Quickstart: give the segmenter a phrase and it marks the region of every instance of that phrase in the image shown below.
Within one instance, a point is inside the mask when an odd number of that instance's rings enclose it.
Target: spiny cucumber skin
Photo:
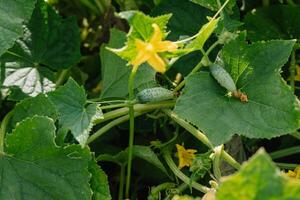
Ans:
[[[228,91],[232,92],[237,91],[236,85],[235,84],[231,76],[224,68],[219,65],[215,64],[213,64],[210,66],[210,70],[212,75],[222,87],[226,88]]]
[[[141,103],[153,102],[157,102],[166,100],[173,99],[174,97],[174,93],[171,91],[167,89],[160,87],[154,87],[156,88],[151,88],[145,89],[138,93],[137,96],[137,100]]]

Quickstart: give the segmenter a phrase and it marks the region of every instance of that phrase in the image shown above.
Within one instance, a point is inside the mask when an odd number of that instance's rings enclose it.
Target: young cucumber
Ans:
[[[172,99],[174,98],[174,94],[173,91],[160,87],[154,87],[156,88],[151,88],[145,89],[138,93],[137,96],[137,100],[142,103],[151,102],[157,102]]]
[[[228,90],[228,91],[233,92],[237,91],[236,85],[235,84],[232,78],[228,72],[222,67],[221,66],[216,64],[212,64],[210,67],[210,69],[212,76],[216,79],[219,84]]]

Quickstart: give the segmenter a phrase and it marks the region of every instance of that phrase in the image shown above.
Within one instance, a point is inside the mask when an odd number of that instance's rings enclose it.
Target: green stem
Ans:
[[[57,87],[63,84],[64,83],[69,72],[69,69],[66,69],[61,71],[59,76],[55,84],[56,84],[56,88]]]
[[[200,131],[190,124],[176,115],[175,113],[170,110],[166,109],[164,109],[163,112],[165,113],[177,123],[184,128],[189,132],[195,137],[211,149],[212,149],[213,151],[214,147],[207,137]],[[240,164],[225,151],[223,150],[221,155],[224,160],[230,165],[236,169],[240,169]]]
[[[299,140],[300,140],[300,132],[293,132],[295,133],[291,133],[290,135]]]
[[[131,171],[132,165],[133,150],[134,138],[134,106],[131,102],[128,107],[129,109],[129,118],[130,116],[129,123],[129,135],[128,154],[128,162],[127,169],[126,186],[125,190],[126,196],[126,198],[129,198],[130,192]],[[134,66],[129,78],[128,88],[129,96],[129,101],[133,101],[134,99],[134,80],[136,73],[136,67]]]
[[[300,164],[288,163],[282,163],[276,162],[275,164],[280,168],[284,169],[288,169],[293,170],[298,166],[300,165]]]
[[[194,181],[191,181],[189,177],[182,173],[175,164],[172,158],[171,159],[170,151],[166,150],[165,150],[163,154],[163,156],[167,164],[171,170],[178,178],[184,182],[184,183],[189,184],[195,189],[201,192],[205,193],[209,191],[209,188],[198,183]]]
[[[163,108],[172,107],[176,104],[175,103],[174,101],[167,101],[163,102],[148,104],[135,104],[134,107],[134,111],[137,112],[147,112],[156,109]],[[95,124],[103,123],[104,122],[121,116],[125,115],[129,113],[129,109],[128,107],[124,107],[124,108],[117,109],[106,113],[100,118],[95,120],[94,123]]]
[[[120,117],[112,121],[101,128],[96,132],[88,138],[87,143],[88,144],[89,144],[95,140],[99,137],[101,136],[112,128],[116,126],[129,120],[130,118],[129,114],[124,116]],[[136,117],[141,115],[145,113],[141,112],[135,112],[134,115]]]
[[[296,64],[296,60],[295,49],[294,49],[291,54],[291,58],[289,70],[290,72],[290,86],[293,92],[295,91],[295,76]]]
[[[163,183],[155,187],[151,188],[151,191],[147,199],[148,200],[156,200],[160,192],[167,189],[174,188],[175,186],[175,184],[171,182],[165,182],[167,183]]]
[[[126,168],[125,165],[121,165],[120,174],[120,178],[119,182],[120,180],[119,187],[118,200],[123,200],[124,188],[125,171]]]
[[[13,114],[13,111],[10,111],[4,118],[1,123],[0,130],[0,156],[1,156],[5,155],[4,148],[5,137],[6,129],[8,123]]]
[[[216,147],[215,146],[214,151],[213,166],[213,170],[215,178],[218,180],[222,177],[220,167],[221,161],[221,157],[223,149],[223,145],[221,145]]]
[[[128,103],[121,103],[119,104],[115,104],[103,106],[100,106],[100,107],[102,110],[107,109],[118,108],[123,107],[127,107],[128,105]]]
[[[294,146],[296,147],[292,147],[276,151],[269,154],[270,155],[272,159],[276,159],[292,155],[300,153],[300,146]]]

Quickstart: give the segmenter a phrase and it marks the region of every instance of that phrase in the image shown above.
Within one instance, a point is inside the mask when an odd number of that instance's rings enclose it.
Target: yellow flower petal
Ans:
[[[158,25],[156,24],[152,24],[152,26],[154,30],[153,36],[151,37],[150,42],[151,43],[155,43],[161,41],[162,41],[162,33]]]
[[[148,54],[143,53],[145,52],[140,51],[136,57],[131,63],[133,64],[131,65],[138,66],[145,62],[149,59],[150,55]]]
[[[134,60],[130,62],[136,67],[134,68],[136,68],[143,63],[147,61],[157,72],[164,73],[166,70],[166,64],[164,60],[157,54],[158,52],[173,51],[177,49],[178,48],[176,44],[171,42],[172,41],[162,41],[163,35],[161,31],[159,26],[156,24],[152,24],[152,26],[154,30],[154,32],[149,42],[146,42],[136,38],[135,43],[136,49],[138,53]]]
[[[166,65],[162,58],[161,58],[156,54],[152,55],[150,58],[149,56],[148,62],[150,66],[154,68],[154,70],[158,72],[163,73],[166,71]]]
[[[186,166],[191,166],[192,162],[195,157],[195,155],[194,155],[197,151],[198,150],[190,149],[186,149],[182,146],[178,144],[176,144],[176,146],[178,154],[179,161],[178,168],[180,169]]]
[[[174,51],[179,47],[176,44],[170,41],[164,41],[157,43],[155,46],[155,50],[158,52],[162,52],[167,51],[172,52],[170,51]]]
[[[288,170],[288,173],[287,171],[286,175],[293,178],[300,179],[300,166],[297,167],[293,170],[295,171]]]

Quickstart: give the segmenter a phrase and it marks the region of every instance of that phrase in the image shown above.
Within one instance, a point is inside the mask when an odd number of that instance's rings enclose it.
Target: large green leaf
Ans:
[[[7,200],[22,200],[43,199],[48,200],[57,199],[72,200],[76,199],[87,200],[91,199],[92,193],[89,185],[90,175],[88,171],[88,165],[91,158],[90,153],[87,149],[83,149],[78,145],[73,145],[66,147],[58,147],[54,142],[55,127],[53,120],[46,117],[38,116],[27,119],[18,124],[12,134],[7,135],[5,146],[5,155],[0,155],[0,168],[1,174],[0,189],[0,199]]]
[[[87,104],[86,94],[84,88],[80,87],[74,80],[70,78],[67,83],[59,88],[53,92],[49,93],[49,97],[55,106],[59,114],[59,119],[60,123],[64,128],[68,128],[79,143],[84,146],[89,135],[90,129],[92,128],[94,120],[100,118],[102,114],[101,110],[98,109],[97,104]]]
[[[241,69],[245,66],[252,72],[242,74],[237,82],[237,87],[248,95],[249,102],[245,103],[235,98],[226,96],[227,91],[222,87],[218,83],[208,72],[201,72],[193,75],[188,78],[183,93],[179,98],[176,104],[175,111],[178,115],[195,125],[206,134],[211,141],[216,145],[226,142],[235,134],[243,135],[252,138],[270,138],[282,135],[299,129],[300,106],[298,101],[284,81],[280,76],[280,68],[287,61],[295,41],[289,41],[277,40],[279,41],[260,42],[249,45],[240,42],[238,47],[235,40],[226,46],[225,45],[222,55],[227,72],[233,69]]]
[[[52,103],[44,94],[41,94],[35,97],[26,99],[22,101],[16,105],[13,111],[13,114],[10,121],[10,125],[9,127],[10,129],[14,128],[17,123],[29,117],[32,117],[36,115],[42,116],[46,116],[53,119],[54,121],[58,118],[57,113],[55,106]]]
[[[33,10],[35,6],[36,0],[0,0],[0,45],[1,43],[0,50],[0,56],[9,48],[14,44],[15,40],[21,36],[23,32],[23,23],[30,19]]]
[[[295,38],[300,39],[300,25],[298,21],[300,17],[300,11],[299,13],[300,5],[273,5],[275,6],[270,6],[256,9],[256,10],[247,14],[245,18],[245,26],[248,31],[248,36],[252,41],[272,39],[291,39]]]
[[[12,99],[18,100],[27,96],[35,96],[40,93],[45,93],[54,89],[54,74],[52,70],[56,70],[68,68],[75,64],[80,58],[80,43],[79,32],[76,20],[74,17],[63,19],[49,6],[43,1],[39,0],[37,4],[36,8],[30,21],[24,28],[24,36],[16,41],[15,45],[4,54],[0,59],[1,64],[5,67],[1,70],[5,75],[5,79],[2,80],[4,88],[9,88],[14,91]]]
[[[243,165],[239,172],[231,176],[223,178],[219,187],[216,194],[218,200],[280,200],[300,200],[300,181],[294,179],[288,178],[281,174],[269,157],[264,151],[261,150],[255,155],[247,162]]]
[[[100,54],[102,66],[103,84],[103,90],[101,94],[101,98],[112,98],[110,97],[119,98],[125,98],[128,93],[128,81],[131,70],[131,67],[126,65],[126,61],[122,59],[118,56],[110,51],[106,49],[106,47],[115,48],[119,48],[123,46],[126,40],[126,33],[122,32],[112,28],[110,39],[108,45],[103,45],[101,48]],[[153,85],[155,82],[155,71],[151,68],[150,68],[148,64],[143,64],[138,70],[135,81],[135,89],[147,84]]]

